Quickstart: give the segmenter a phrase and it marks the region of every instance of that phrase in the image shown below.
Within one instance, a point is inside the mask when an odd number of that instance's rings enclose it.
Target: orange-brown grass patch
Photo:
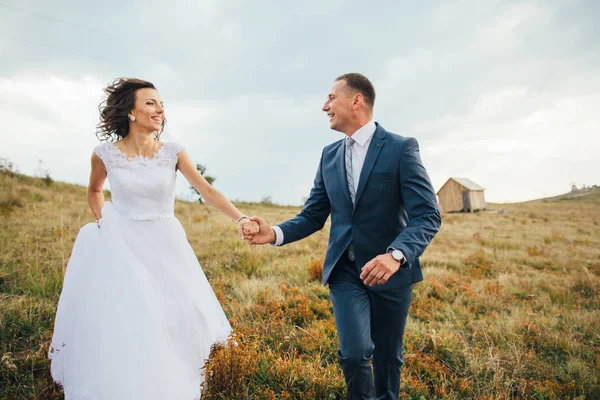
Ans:
[[[308,271],[310,280],[314,281],[321,282],[322,278],[323,268],[323,264],[324,260],[325,259],[322,258],[318,259],[312,259],[309,264],[308,267]]]

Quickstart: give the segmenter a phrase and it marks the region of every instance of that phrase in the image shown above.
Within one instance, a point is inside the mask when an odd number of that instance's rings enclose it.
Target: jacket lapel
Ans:
[[[344,195],[349,205],[352,209],[352,203],[349,191],[346,174],[345,165],[345,140],[342,140],[336,154],[336,161],[337,171],[343,190]]]
[[[362,194],[381,150],[385,144],[385,130],[376,122],[377,128],[369,146],[363,166],[361,172],[355,199],[355,208],[359,201]]]

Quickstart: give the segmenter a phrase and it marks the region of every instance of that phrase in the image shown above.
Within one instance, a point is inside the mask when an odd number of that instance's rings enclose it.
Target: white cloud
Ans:
[[[32,174],[38,164],[38,160],[42,159],[50,170],[52,177],[83,183],[87,178],[88,171],[81,167],[88,164],[93,144],[97,142],[94,133],[94,127],[97,121],[97,107],[102,95],[102,86],[97,78],[89,76],[71,80],[44,74],[25,74],[10,78],[0,79],[0,104],[8,105],[0,108],[0,118],[4,123],[0,134],[3,146],[0,156],[13,160],[23,173]]]
[[[483,96],[470,112],[463,115],[448,115],[433,121],[414,126],[415,132],[447,132],[424,150],[435,186],[438,190],[448,177],[467,177],[487,188],[486,197],[491,201],[519,201],[566,192],[572,182],[592,184],[599,179],[600,161],[596,153],[600,145],[600,138],[597,134],[600,124],[600,117],[597,112],[600,105],[600,87],[596,93],[567,97],[555,97],[535,100],[544,96],[530,94],[527,90],[515,89],[503,90]],[[530,109],[526,115],[516,116],[519,109]],[[530,101],[543,106],[531,110]],[[508,119],[498,118],[505,115],[516,115]]]
[[[232,198],[257,201],[270,195],[275,202],[286,204],[300,204],[302,198],[307,196],[311,187],[297,182],[312,182],[323,146],[339,138],[340,134],[328,130],[325,116],[320,115],[321,98],[300,98],[271,95],[236,96],[219,101],[176,104],[169,106],[168,113],[170,139],[184,144],[193,160],[208,166],[210,174],[217,176],[216,187]],[[179,193],[184,194],[187,186],[185,182],[178,182]]]
[[[480,48],[486,50],[510,50],[519,48],[522,42],[523,38],[530,30],[538,28],[548,22],[552,14],[552,8],[534,1],[528,1],[508,5],[505,10],[491,22],[486,21],[478,26],[476,37],[477,43]]]

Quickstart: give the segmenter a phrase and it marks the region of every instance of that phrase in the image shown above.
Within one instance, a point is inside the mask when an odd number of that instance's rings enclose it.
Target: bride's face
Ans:
[[[164,104],[157,90],[149,88],[144,88],[136,91],[135,96],[135,104],[129,115],[135,117],[135,121],[130,121],[130,127],[133,126],[140,130],[151,132],[157,132],[161,131],[165,119]]]

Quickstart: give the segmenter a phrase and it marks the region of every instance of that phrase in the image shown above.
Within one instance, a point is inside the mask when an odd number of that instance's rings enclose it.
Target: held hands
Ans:
[[[360,277],[366,285],[373,286],[376,284],[384,284],[400,267],[400,262],[393,258],[391,254],[387,253],[376,257],[370,261],[362,268]]]
[[[246,236],[255,234],[259,232],[259,224],[256,222],[248,218],[243,218],[238,221],[237,225],[238,229],[238,233],[241,239],[245,239]]]
[[[244,235],[243,239],[247,240],[248,243],[252,245],[272,243],[276,241],[276,235],[274,231],[266,221],[260,217],[254,216],[249,219],[254,223],[257,224],[259,228],[256,232],[252,232]]]

